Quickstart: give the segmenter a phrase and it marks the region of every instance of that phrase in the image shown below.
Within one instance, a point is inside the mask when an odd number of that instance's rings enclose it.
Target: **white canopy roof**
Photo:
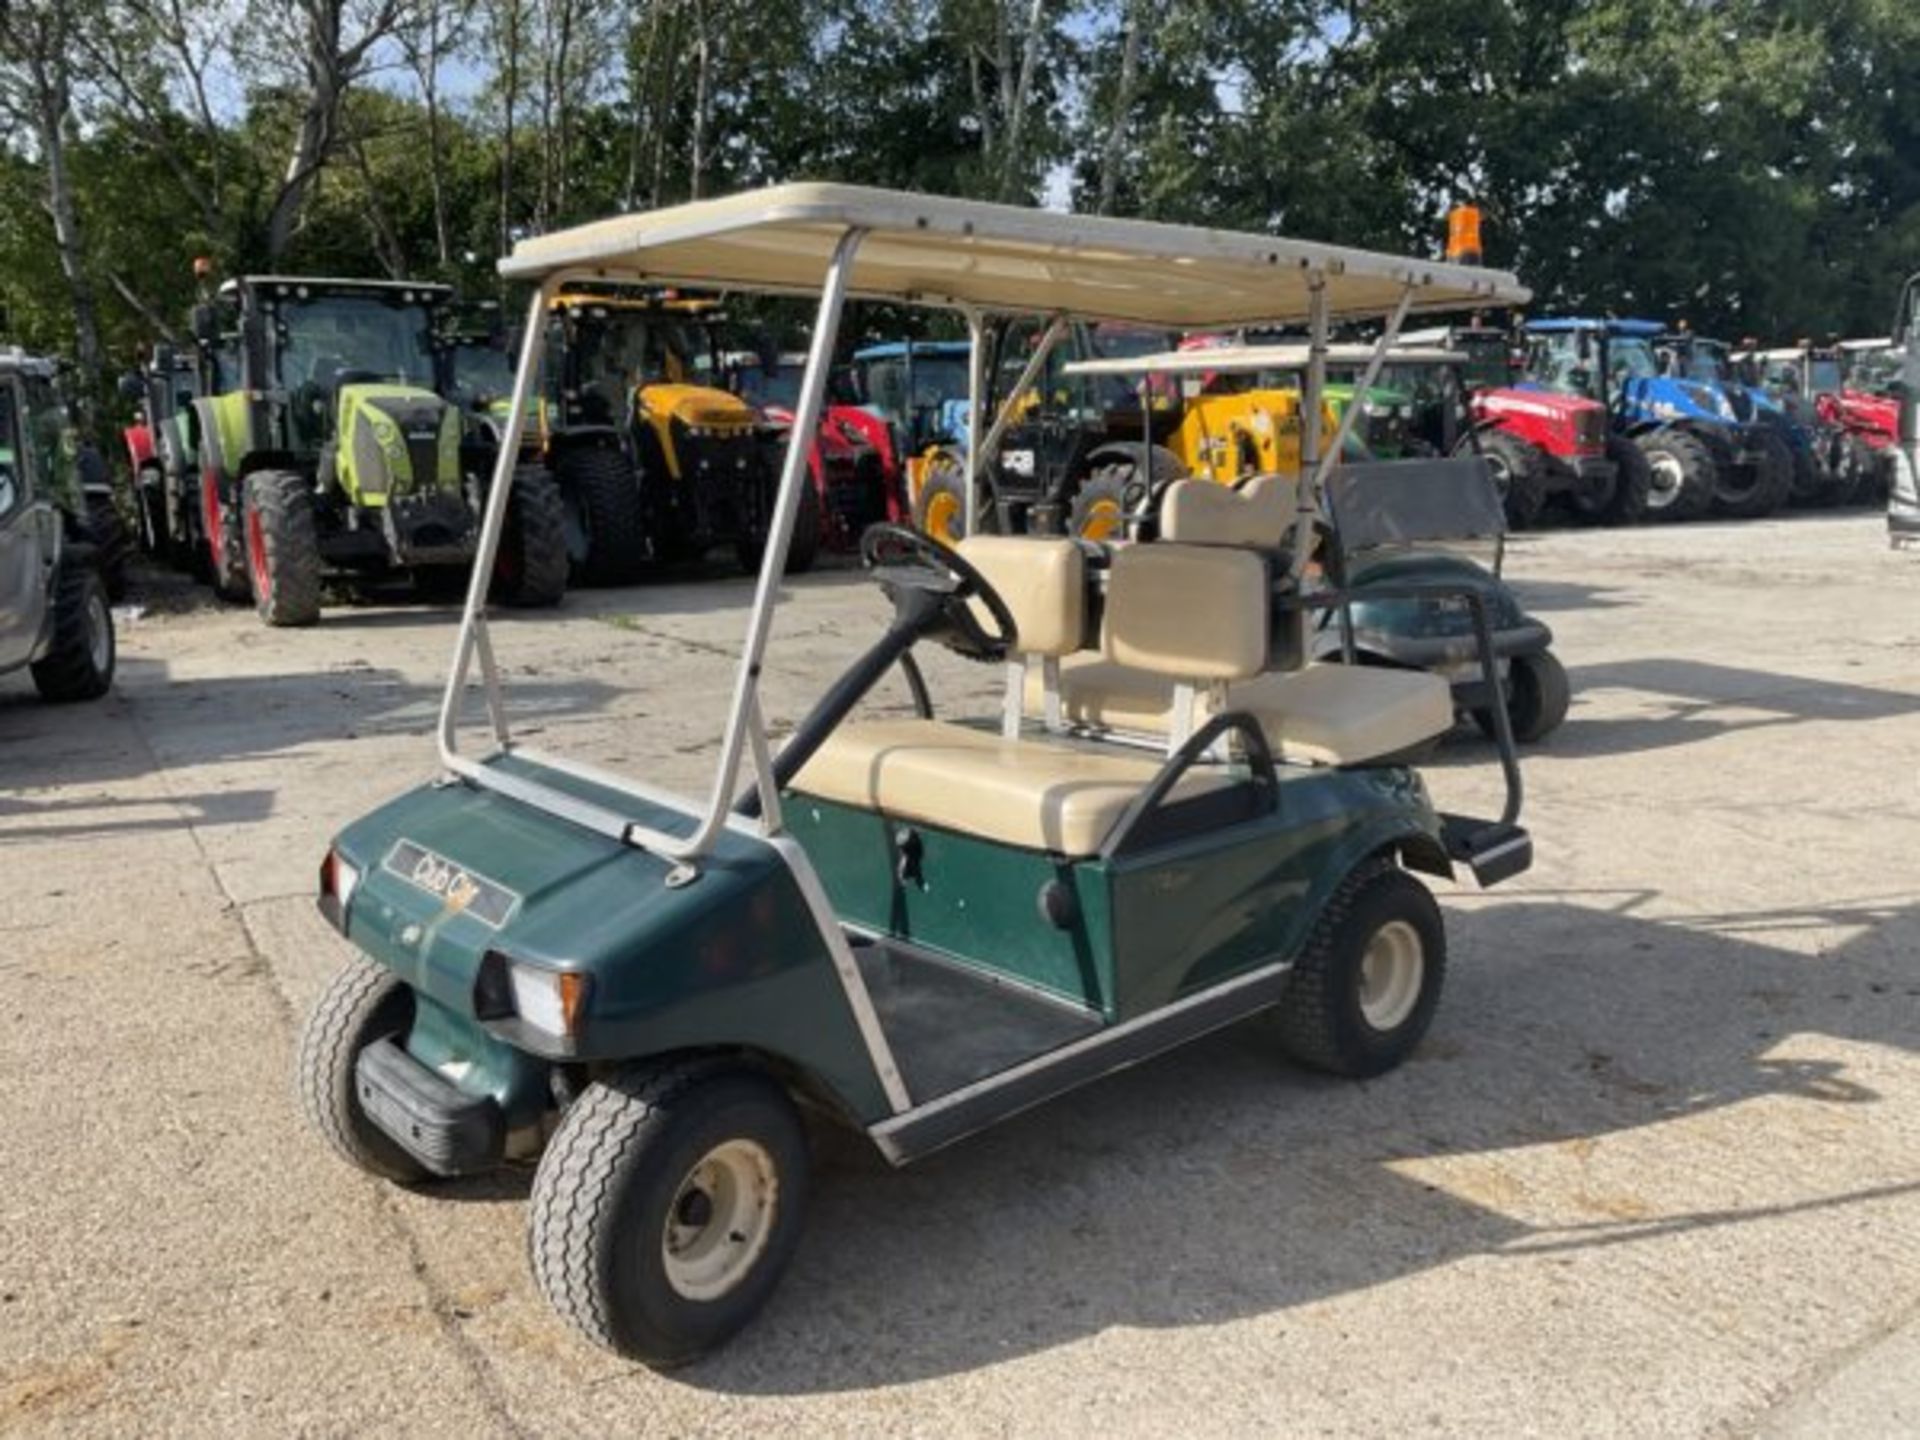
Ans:
[[[849,293],[858,297],[1132,321],[1182,330],[1302,321],[1308,316],[1309,275],[1323,274],[1332,316],[1374,316],[1391,311],[1408,283],[1416,287],[1413,307],[1424,312],[1524,303],[1531,293],[1510,273],[1255,234],[1082,215],[838,184],[796,183],[608,219],[520,242],[498,268],[508,278],[537,280],[563,270],[586,277],[768,292],[815,292],[821,287],[835,244],[850,228],[867,232],[851,268]]]
[[[1252,371],[1305,371],[1311,355],[1306,344],[1277,345],[1221,346],[1127,357],[1102,358],[1071,362],[1061,367],[1064,373],[1076,375],[1194,374],[1233,373]],[[1470,358],[1459,352],[1430,348],[1394,348],[1386,352],[1387,363],[1463,364]],[[1326,355],[1328,366],[1359,369],[1372,359],[1374,346],[1357,344],[1328,345]]]

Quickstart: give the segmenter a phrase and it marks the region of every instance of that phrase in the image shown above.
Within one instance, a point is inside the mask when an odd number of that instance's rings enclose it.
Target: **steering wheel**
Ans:
[[[987,661],[1002,660],[1016,642],[1017,628],[1009,608],[979,570],[950,547],[917,530],[895,523],[884,522],[871,525],[862,535],[860,549],[862,563],[895,606],[895,625],[913,629],[918,637],[933,637],[965,657]],[[985,610],[993,628],[983,624],[974,602]]]

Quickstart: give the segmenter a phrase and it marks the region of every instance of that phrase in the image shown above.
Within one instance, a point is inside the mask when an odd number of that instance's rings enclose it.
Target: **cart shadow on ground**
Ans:
[[[1116,1328],[1211,1325],[1360,1291],[1461,1259],[1619,1246],[1656,1235],[1743,1225],[1800,1210],[1840,1208],[1920,1191],[1920,1166],[1746,1206],[1669,1213],[1610,1169],[1556,1193],[1550,1173],[1584,1165],[1599,1139],[1760,1100],[1826,1108],[1871,1106],[1881,1097],[1850,1076],[1842,1051],[1858,1043],[1920,1049],[1920,979],[1904,966],[1920,940],[1920,904],[1910,896],[1795,914],[1654,921],[1552,901],[1450,906],[1455,968],[1436,1029],[1402,1072],[1362,1085],[1309,1076],[1282,1065],[1249,1025],[1108,1080],[897,1173],[853,1137],[823,1137],[809,1228],[794,1266],[763,1318],[728,1348],[676,1377],[709,1390],[774,1395],[884,1387],[993,1365]],[[1741,936],[1819,924],[1851,930],[1843,946],[1814,957]],[[1551,1147],[1547,1189],[1537,1190],[1538,1152],[1502,1158],[1525,1147]]]

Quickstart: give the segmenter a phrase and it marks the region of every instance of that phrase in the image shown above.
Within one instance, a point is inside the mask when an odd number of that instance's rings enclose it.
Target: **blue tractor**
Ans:
[[[1792,460],[1784,440],[1771,427],[1740,419],[1730,395],[1712,385],[1663,373],[1656,343],[1668,330],[1657,322],[1624,319],[1558,318],[1530,321],[1525,328],[1528,343],[1525,386],[1587,396],[1607,405],[1615,434],[1630,438],[1647,458],[1653,475],[1647,503],[1648,518],[1667,520],[1695,519],[1714,509],[1729,515],[1761,514],[1777,506],[1792,484]]]
[[[1815,429],[1753,380],[1735,361],[1729,343],[1697,335],[1683,327],[1661,337],[1658,347],[1666,374],[1709,386],[1723,393],[1737,419],[1769,428],[1786,447],[1789,468],[1787,490],[1777,496],[1750,495],[1744,507],[1739,496],[1722,497],[1722,510],[1734,515],[1766,514],[1786,503],[1809,505],[1822,502],[1831,486],[1820,452]]]

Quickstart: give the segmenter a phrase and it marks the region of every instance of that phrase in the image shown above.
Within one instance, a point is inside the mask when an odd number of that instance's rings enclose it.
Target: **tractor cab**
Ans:
[[[197,356],[165,341],[155,344],[139,369],[123,378],[122,394],[138,406],[131,424],[122,432],[131,471],[141,547],[147,554],[182,569],[193,569],[205,554],[197,528],[197,429],[193,404],[203,394],[203,377]]]
[[[1245,1019],[1285,1056],[1340,1076],[1376,1076],[1402,1063],[1431,1021],[1447,970],[1446,921],[1421,875],[1503,881],[1530,863],[1513,741],[1494,710],[1507,797],[1497,818],[1441,813],[1406,760],[1453,722],[1445,684],[1434,675],[1303,663],[1292,646],[1310,612],[1351,602],[1310,570],[1342,435],[1322,435],[1319,365],[1309,366],[1298,474],[1249,476],[1243,486],[1181,478],[1169,488],[1168,532],[1155,544],[1101,545],[1061,535],[965,533],[955,545],[895,524],[861,540],[864,576],[876,586],[874,623],[824,674],[818,632],[798,665],[772,653],[817,425],[847,297],[962,311],[976,346],[1001,327],[1233,330],[1274,317],[1303,322],[1322,345],[1333,314],[1385,318],[1382,351],[1409,310],[1515,304],[1528,293],[1508,274],[1292,240],[811,183],[633,214],[523,241],[501,267],[536,288],[515,390],[526,392],[542,359],[537,332],[565,282],[581,270],[655,285],[667,278],[735,293],[819,291],[805,372],[788,429],[764,549],[730,688],[681,691],[673,676],[642,703],[716,695],[714,770],[697,795],[532,746],[514,732],[505,678],[518,670],[476,586],[465,613],[424,782],[338,832],[321,857],[320,908],[352,954],[310,1015],[296,1079],[316,1135],[370,1175],[414,1185],[536,1159],[527,1248],[537,1286],[567,1324],[597,1344],[657,1366],[687,1361],[725,1342],[763,1308],[800,1241],[809,1193],[809,1131],[800,1108],[906,1163],[1108,1074]],[[1051,339],[1023,357],[990,413],[977,397],[969,428],[968,491],[1003,436],[1036,413],[1083,420],[1076,397],[1099,392],[1044,364]],[[1092,661],[1152,724],[1082,722],[1066,715],[1060,673]],[[499,545],[525,416],[516,412],[500,452],[480,561]],[[803,714],[772,715],[764,686],[776,671],[819,675],[818,696]],[[933,695],[942,674],[994,674],[1004,681],[990,707]],[[1418,600],[1464,605],[1488,654],[1484,600],[1443,586],[1408,587]],[[923,668],[916,655],[954,653],[992,666]],[[900,676],[910,714],[875,688]]]

